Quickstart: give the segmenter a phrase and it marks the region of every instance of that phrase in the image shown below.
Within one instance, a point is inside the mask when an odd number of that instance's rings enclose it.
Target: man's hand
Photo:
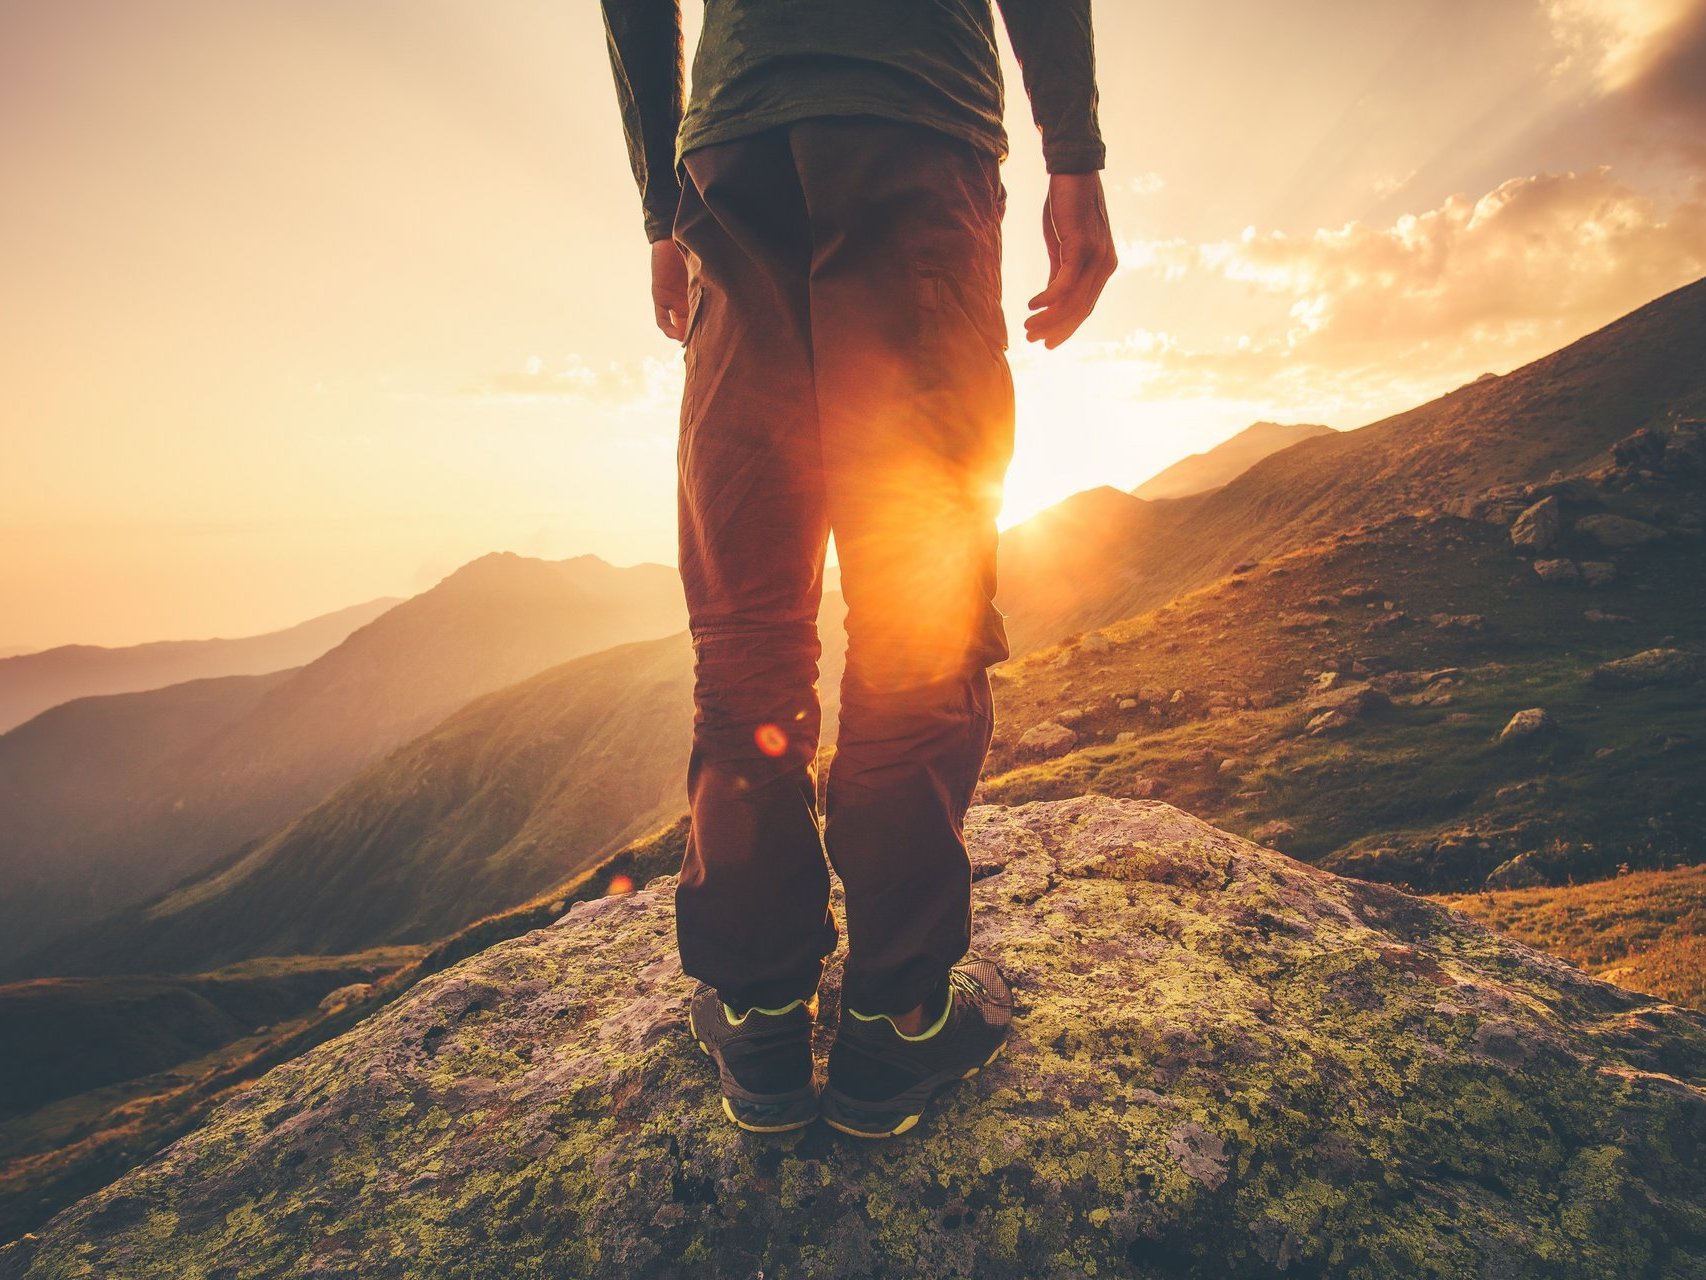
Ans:
[[[651,244],[651,289],[656,323],[665,336],[685,344],[688,306],[688,271],[685,258],[673,239],[666,237]]]
[[[1051,175],[1043,213],[1044,235],[1050,262],[1050,277],[1046,288],[1028,302],[1033,312],[1025,322],[1027,341],[1041,341],[1051,350],[1069,338],[1090,315],[1117,262],[1101,181],[1098,172]]]

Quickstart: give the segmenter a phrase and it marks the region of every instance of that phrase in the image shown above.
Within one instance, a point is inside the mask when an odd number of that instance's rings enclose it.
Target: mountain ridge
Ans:
[[[472,699],[578,655],[679,630],[685,612],[675,571],[661,564],[616,568],[592,556],[554,562],[495,552],[472,563],[361,627],[315,661],[277,677],[230,677],[263,684],[203,686],[203,697],[223,689],[233,700],[225,715],[208,710],[204,735],[165,745],[152,736],[125,732],[125,722],[185,697],[175,688],[67,703],[0,738],[0,794],[11,797],[11,821],[0,833],[0,870],[29,891],[8,896],[0,916],[0,961],[8,961],[82,923],[128,905],[280,828],[386,752],[418,735]]]
[[[400,602],[400,597],[381,597],[265,633],[245,637],[155,641],[127,646],[70,644],[0,656],[0,734],[8,731],[53,706],[81,697],[143,691],[200,679],[232,675],[262,675],[298,667],[326,652],[376,616]]]
[[[1334,428],[1319,424],[1283,424],[1271,421],[1258,421],[1212,447],[1179,460],[1132,489],[1132,495],[1149,501],[1190,496],[1216,488],[1230,481],[1266,456],[1306,439],[1332,432]]]
[[[1668,416],[1706,416],[1706,278],[1673,291],[1565,347],[1501,377],[1478,380],[1414,408],[1353,430],[1317,436],[1265,457],[1223,486],[1204,494],[1149,504],[1134,498],[1104,535],[1087,526],[1062,551],[1080,563],[1101,560],[1102,578],[1080,577],[1081,592],[1068,596],[1051,585],[1049,538],[1029,536],[1021,559],[1004,567],[999,605],[1010,612],[1009,635],[1020,652],[1131,616],[1225,575],[1240,564],[1275,556],[1374,519],[1473,497],[1500,484],[1541,481],[1555,471],[1567,474],[1587,469],[1617,441]]]

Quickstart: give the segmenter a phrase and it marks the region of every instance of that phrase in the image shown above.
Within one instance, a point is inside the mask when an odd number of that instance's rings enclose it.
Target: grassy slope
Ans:
[[[1587,884],[1441,896],[1438,900],[1530,945],[1565,958],[1598,977],[1706,1013],[1706,865],[1659,871],[1638,871]]]
[[[1542,584],[1494,525],[1438,515],[1402,518],[1279,558],[1098,633],[1110,643],[1101,652],[1079,641],[1034,654],[1001,669],[996,740],[981,795],[1004,803],[1090,792],[1139,795],[1153,781],[1167,800],[1244,834],[1286,822],[1272,841],[1286,851],[1344,873],[1439,890],[1473,887],[1510,856],[1530,851],[1548,879],[1603,877],[1623,861],[1650,867],[1705,859],[1706,797],[1700,790],[1706,691],[1702,684],[1613,693],[1593,688],[1584,678],[1596,663],[1706,631],[1706,598],[1676,586],[1705,578],[1700,538],[1680,536],[1626,557],[1620,582],[1603,589]],[[1308,736],[1313,675],[1332,669],[1352,679],[1356,662],[1372,672],[1463,669],[1451,682],[1395,696],[1392,707],[1338,736]],[[1083,712],[1077,749],[1060,758],[1028,762],[1017,745],[1025,729],[1072,708]],[[1563,726],[1556,735],[1503,744],[1494,739],[1514,711],[1546,706]],[[1485,615],[1485,631],[1440,630],[1427,621],[1432,614]],[[1147,689],[1163,701],[1121,711],[1118,700]],[[1370,624],[1395,611],[1409,615],[1410,625],[1384,629]],[[1624,615],[1628,623],[1590,622],[1589,608]],[[1365,600],[1337,598],[1347,585],[1373,589]],[[1236,705],[1251,695],[1274,706]]]

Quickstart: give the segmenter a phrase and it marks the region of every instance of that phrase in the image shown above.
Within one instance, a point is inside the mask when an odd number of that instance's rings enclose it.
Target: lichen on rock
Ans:
[[[497,945],[428,980],[345,1035],[274,1070],[167,1151],[0,1254],[0,1277],[739,1277],[979,1276],[1696,1277],[1706,1273],[1706,1018],[1604,983],[1443,908],[1385,886],[1333,876],[1211,827],[1161,802],[1086,798],[971,811],[977,948],[1002,960],[1019,993],[1010,1052],[935,1105],[919,1132],[888,1144],[864,1144],[816,1126],[777,1140],[744,1135],[721,1118],[714,1073],[687,1036],[668,882],[578,906],[555,925]],[[836,972],[831,968],[823,1012],[833,1022]]]

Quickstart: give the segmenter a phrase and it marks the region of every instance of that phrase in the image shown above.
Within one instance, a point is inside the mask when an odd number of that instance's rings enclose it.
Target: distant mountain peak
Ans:
[[[1133,495],[1148,500],[1190,497],[1220,487],[1272,454],[1299,442],[1333,432],[1333,428],[1319,424],[1285,424],[1264,420],[1254,423],[1208,450],[1190,455],[1169,466],[1131,491]]]

